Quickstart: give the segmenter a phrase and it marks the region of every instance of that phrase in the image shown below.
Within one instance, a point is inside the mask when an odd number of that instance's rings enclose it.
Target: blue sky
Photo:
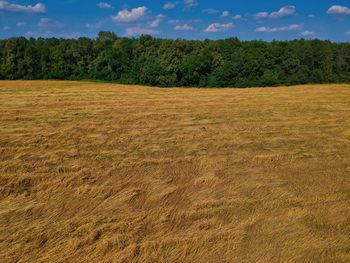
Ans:
[[[136,37],[141,34],[150,34],[154,36],[163,38],[210,39],[220,39],[230,37],[237,37],[244,40],[260,39],[270,41],[275,39],[282,40],[300,38],[312,38],[329,39],[333,41],[350,42],[350,0],[344,0],[251,0],[240,1],[236,0],[141,0],[137,1],[123,0],[34,0],[23,1],[9,0],[4,1],[0,0],[0,38],[5,38],[13,36],[40,37],[63,37],[67,38],[84,36],[95,37],[100,30],[114,31],[117,35],[122,36]]]

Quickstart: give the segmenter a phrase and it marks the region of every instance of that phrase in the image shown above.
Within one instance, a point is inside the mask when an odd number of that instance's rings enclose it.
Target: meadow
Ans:
[[[43,262],[201,262],[222,263],[227,262],[350,262],[350,85],[343,84],[241,89],[158,88],[72,81],[0,81],[0,262]]]

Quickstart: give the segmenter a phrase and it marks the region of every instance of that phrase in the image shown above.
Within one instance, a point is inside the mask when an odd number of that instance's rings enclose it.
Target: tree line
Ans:
[[[144,35],[136,39],[117,37],[114,32],[99,32],[97,39],[92,39],[83,37],[78,39],[34,38],[29,39],[19,37],[0,40],[0,78],[9,80],[22,79],[102,80],[130,84],[139,84],[156,86],[242,87],[289,85],[315,83],[327,83],[350,82],[350,43],[335,43],[318,39],[312,40],[275,41],[271,42],[257,41],[241,41],[236,38],[230,38],[223,40],[206,40],[202,41],[177,39],[158,39],[148,35]]]

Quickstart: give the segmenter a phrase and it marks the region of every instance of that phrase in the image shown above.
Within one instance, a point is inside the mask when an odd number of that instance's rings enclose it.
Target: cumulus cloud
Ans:
[[[253,16],[257,19],[265,18],[269,17],[269,13],[265,12],[260,12],[258,13],[257,13]]]
[[[231,16],[230,15],[229,11],[223,11],[221,17],[223,18]]]
[[[346,6],[335,5],[331,6],[327,11],[327,14],[333,14],[346,15],[350,15],[350,8]]]
[[[234,26],[234,24],[232,23],[222,24],[218,23],[215,23],[211,24],[203,31],[208,33],[223,32],[233,28]]]
[[[174,9],[176,7],[176,3],[174,2],[168,2],[163,5],[163,9],[166,10]]]
[[[111,9],[112,7],[112,5],[106,2],[100,2],[96,5],[100,8],[103,9]]]
[[[147,7],[143,6],[141,7],[139,7],[131,9],[131,11],[130,11],[126,9],[119,11],[117,15],[112,17],[112,20],[115,22],[129,23],[130,22],[136,22],[142,19],[147,15],[148,9]]]
[[[281,9],[276,12],[272,12],[270,15],[271,18],[281,18],[287,16],[293,15],[296,11],[296,10],[295,6],[285,6],[287,7],[282,7]]]
[[[217,14],[219,11],[216,9],[212,8],[208,8],[201,11],[204,13],[211,14]]]
[[[295,6],[285,6],[278,10],[278,11],[270,13],[270,14],[267,12],[260,12],[254,15],[254,16],[256,19],[267,18],[273,18],[275,19],[284,17],[293,15],[294,13],[295,15],[296,10]]]
[[[45,5],[41,3],[38,3],[34,5],[28,5],[12,4],[6,1],[4,1],[0,0],[0,10],[2,10],[14,12],[18,12],[37,13],[44,13],[46,10]]]
[[[259,27],[254,30],[257,32],[274,32],[289,31],[298,30],[302,29],[302,25],[297,24],[293,24],[291,25],[280,27]]]
[[[300,34],[303,36],[311,36],[315,34],[313,31],[305,30],[307,31],[304,31]]]
[[[17,27],[21,27],[25,25],[25,23],[23,22],[17,22],[16,25]]]
[[[166,22],[173,25],[187,24],[191,24],[189,23],[194,24],[202,23],[204,22],[200,19],[193,19],[187,20],[175,19],[171,19]]]
[[[49,18],[41,18],[38,23],[38,27],[43,28],[49,28],[47,27],[55,28],[59,28],[63,27],[63,24],[61,22],[54,20],[53,20]]]
[[[185,9],[186,8],[190,8],[198,6],[198,4],[197,0],[184,0]]]
[[[153,21],[149,22],[149,26],[152,27],[158,27],[165,17],[164,15],[160,14],[158,15],[157,15],[155,19]]]
[[[235,20],[242,20],[243,19],[241,15],[239,14],[236,15],[232,18]]]
[[[167,23],[172,24],[177,24],[181,23],[181,20],[177,19],[172,19],[167,21],[169,22]]]
[[[102,26],[108,22],[107,20],[100,20],[94,23],[89,23],[85,24],[85,27],[89,29],[98,29],[102,27]]]
[[[179,31],[193,31],[194,29],[193,27],[187,24],[182,24],[184,25],[176,25],[174,28],[174,30]]]
[[[125,36],[131,37],[133,36],[137,36],[146,34],[153,35],[159,34],[159,31],[158,31],[151,29],[144,28],[140,27],[136,26],[138,27],[131,27],[126,29],[125,32]]]
[[[163,9],[165,10],[169,10],[173,9],[177,6],[180,5],[184,6],[184,10],[189,9],[195,7],[199,5],[197,0],[185,0],[181,1],[171,1],[167,2],[163,5]]]

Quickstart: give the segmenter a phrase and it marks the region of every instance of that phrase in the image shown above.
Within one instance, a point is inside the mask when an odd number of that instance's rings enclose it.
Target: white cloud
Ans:
[[[164,15],[160,14],[156,16],[155,20],[154,20],[150,22],[149,21],[149,26],[154,27],[158,27],[165,17]]]
[[[100,20],[94,23],[89,23],[85,24],[85,27],[89,29],[97,29],[102,27],[107,21],[108,20]]]
[[[233,28],[234,26],[234,24],[232,23],[222,24],[218,23],[214,23],[210,25],[203,31],[209,33],[219,32],[223,32]]]
[[[169,22],[167,23],[172,24],[176,24],[174,25],[181,23],[181,20],[177,19],[172,19],[167,21]]]
[[[239,20],[243,19],[241,15],[239,14],[236,15],[232,18],[235,20]]]
[[[211,14],[217,14],[219,11],[216,9],[212,8],[208,8],[201,11],[204,13]]]
[[[290,25],[282,27],[260,27],[255,29],[256,32],[274,32],[289,31],[298,30],[302,29],[302,25],[297,24],[294,24]]]
[[[159,34],[159,31],[153,30],[154,29],[149,29],[138,27],[130,27],[125,30],[125,36],[131,37],[132,36],[137,36],[145,34],[154,35]]]
[[[198,4],[197,0],[184,0],[185,9],[186,7],[187,9],[190,8],[198,6]]]
[[[31,38],[34,37],[32,38],[36,37],[36,33],[32,31],[30,31],[24,34],[25,39],[26,38]]]
[[[204,22],[200,19],[194,19],[186,20],[174,19],[170,19],[172,20],[168,20],[167,23],[174,25],[185,24],[194,23],[196,24]]]
[[[309,13],[308,18],[314,18],[317,17],[313,14],[310,14]]]
[[[269,13],[265,12],[260,12],[256,14],[253,16],[257,19],[265,18],[269,17]]]
[[[327,14],[335,14],[346,15],[350,15],[350,8],[346,6],[335,5],[331,6],[327,11]]]
[[[163,9],[166,10],[174,9],[176,7],[176,3],[174,2],[168,2],[163,5]]]
[[[350,37],[350,28],[347,32],[346,30],[346,35],[349,35]]]
[[[276,18],[274,19],[281,18],[287,16],[289,16],[295,14],[296,10],[295,6],[285,6],[278,10],[278,11],[270,13],[270,14],[267,12],[260,12],[254,15],[254,16],[256,19],[269,18]]]
[[[53,20],[49,18],[41,18],[38,23],[38,27],[43,28],[53,27],[54,28],[59,28],[63,27],[63,24],[61,22],[54,20]]]
[[[165,10],[169,10],[173,9],[177,6],[179,5],[183,5],[184,6],[183,10],[186,10],[195,7],[199,5],[197,0],[184,0],[182,1],[171,1],[167,2],[163,5],[163,9]]]
[[[174,30],[179,31],[193,31],[194,29],[193,27],[187,24],[182,24],[184,25],[176,25],[174,28]]]
[[[302,32],[301,35],[304,36],[311,36],[315,34],[313,31],[305,30],[307,31]]]
[[[97,20],[91,23],[86,23],[85,26],[86,28],[91,29],[97,29],[101,28],[105,25],[110,23],[110,17],[105,17],[107,18]]]
[[[229,11],[223,11],[221,17],[223,18],[231,16],[230,15]]]
[[[270,15],[271,18],[281,18],[287,16],[293,15],[296,11],[296,10],[295,6],[286,6],[284,7],[283,7],[279,10],[276,12],[272,12]]]
[[[38,3],[32,6],[33,5],[26,5],[12,4],[6,1],[4,1],[0,0],[0,10],[2,10],[14,12],[18,12],[37,13],[44,13],[46,10],[45,5],[41,3]]]
[[[5,31],[7,31],[11,29],[12,28],[8,26],[4,26],[3,29]]]
[[[131,22],[135,22],[140,20],[144,18],[147,14],[148,8],[144,6],[141,7],[135,8],[134,8],[130,11],[126,9],[123,10],[118,12],[117,16],[112,17],[112,20],[115,22],[122,22],[126,23]]]
[[[112,7],[112,5],[106,2],[100,2],[96,5],[100,8],[103,9],[111,9]]]
[[[17,22],[16,25],[17,27],[21,27],[25,25],[25,23],[23,22]]]

